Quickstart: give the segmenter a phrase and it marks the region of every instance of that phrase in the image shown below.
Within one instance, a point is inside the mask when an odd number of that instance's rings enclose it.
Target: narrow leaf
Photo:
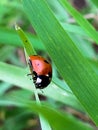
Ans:
[[[93,26],[84,18],[83,17],[82,15],[69,4],[67,0],[60,0],[62,4],[67,10],[75,19],[79,25],[83,28],[88,35],[98,44],[98,34]]]
[[[18,33],[20,37],[23,42],[24,48],[25,48],[28,55],[28,56],[36,54],[36,53],[32,45],[23,31],[18,25],[15,25],[15,28]]]
[[[20,38],[16,32],[15,30],[6,29],[4,28],[0,28],[0,44],[9,45],[15,46],[18,47],[22,47],[23,46],[22,42]],[[29,34],[31,33],[26,33],[27,36],[34,47],[36,49],[38,49],[45,50],[45,49],[42,43],[37,36],[33,35]],[[40,47],[39,45],[40,43]]]

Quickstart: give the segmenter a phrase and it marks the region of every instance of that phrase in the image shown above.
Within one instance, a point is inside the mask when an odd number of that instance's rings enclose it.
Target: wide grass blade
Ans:
[[[13,84],[21,88],[26,89],[32,92],[33,94],[34,88],[32,82],[29,77],[27,77],[28,70],[25,70],[25,69],[14,66],[4,63],[0,62],[0,80]],[[82,108],[81,110],[81,106],[74,95],[68,91],[67,91],[65,87],[65,90],[64,90],[56,86],[60,86],[62,84],[57,83],[57,85],[56,85],[54,83],[50,84],[44,91],[43,89],[44,93],[45,94],[44,95],[53,99],[60,102],[72,107],[76,109],[84,111],[83,110]],[[43,93],[40,92],[42,91],[38,91],[39,93],[43,94]],[[5,68],[4,70],[1,68]],[[66,92],[64,91],[66,90]]]
[[[23,0],[23,3],[24,9],[37,33],[43,42],[48,52],[58,69],[60,73],[72,90],[86,110],[92,118],[94,122],[98,125],[98,82],[98,77],[95,73],[90,64],[84,57],[80,52],[77,47],[73,42],[68,35],[61,26],[57,20],[54,16],[52,12],[47,4],[44,0],[40,1],[42,0]],[[98,42],[98,39],[96,31],[90,26],[90,29],[87,28],[89,27],[88,23],[87,25],[88,25],[86,30],[88,29],[87,33],[91,36],[91,30],[92,32],[92,38],[96,41]],[[68,7],[70,7],[69,4]]]
[[[58,0],[61,1],[62,4],[67,10],[75,19],[79,25],[83,28],[88,35],[98,44],[98,34],[94,27],[84,18],[83,17],[82,15],[69,4],[67,0]]]
[[[18,97],[16,93],[15,95],[15,91],[13,95],[13,93],[7,93],[9,94],[4,97],[0,97],[0,105],[3,106],[12,105],[20,107],[27,108],[27,110],[28,110],[39,113],[40,111],[41,116],[42,114],[47,121],[48,119],[48,121],[52,127],[53,129],[54,130],[65,130],[63,129],[72,130],[76,130],[74,129],[83,130],[92,130],[94,129],[87,124],[83,123],[69,115],[70,114],[60,112],[57,110],[53,108],[51,107],[53,106],[48,106],[47,104],[41,105],[39,105],[36,103],[26,99],[25,100],[19,96]]]

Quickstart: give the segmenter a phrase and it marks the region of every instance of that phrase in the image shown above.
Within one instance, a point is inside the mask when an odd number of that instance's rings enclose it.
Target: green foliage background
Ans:
[[[0,128],[2,130],[6,129],[7,130],[21,130],[25,129],[28,130],[31,128],[35,130],[40,127],[38,122],[38,118],[40,117],[41,125],[42,130],[65,130],[63,129],[72,130],[78,129],[81,130],[93,130],[97,128],[98,122],[98,71],[97,54],[94,49],[95,44],[97,49],[98,40],[97,33],[92,24],[97,24],[96,18],[90,18],[89,21],[82,16],[87,13],[91,14],[92,13],[96,16],[98,2],[96,0],[92,1],[88,1],[87,8],[88,6],[88,10],[85,10],[86,6],[80,13],[75,9],[72,6],[67,0],[33,0],[13,1],[6,0],[1,2],[0,3],[0,81],[0,119],[2,122]],[[53,76],[52,83],[46,88],[43,91],[37,90],[38,93],[45,96],[45,100],[38,104],[34,99],[34,92],[35,94],[34,86],[32,82],[27,75],[29,72],[29,70],[24,59],[23,52],[23,46],[22,41],[17,33],[14,28],[16,22],[22,28],[26,36],[30,42],[37,53],[47,58],[50,57],[53,68]],[[82,121],[78,118],[74,117],[71,113],[66,110],[73,110],[82,114],[83,117],[87,116],[89,117],[87,121]],[[75,23],[70,23],[69,20],[75,18]],[[28,49],[31,50],[31,45],[30,47],[28,43]],[[70,15],[74,17],[71,18]]]

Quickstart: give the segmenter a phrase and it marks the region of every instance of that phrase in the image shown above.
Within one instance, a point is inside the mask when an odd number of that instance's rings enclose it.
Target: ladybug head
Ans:
[[[33,72],[34,76],[33,74],[33,80],[36,88],[42,89],[46,87],[47,87],[51,80],[51,77],[53,76],[49,75],[44,76],[46,75],[37,75],[36,72]]]

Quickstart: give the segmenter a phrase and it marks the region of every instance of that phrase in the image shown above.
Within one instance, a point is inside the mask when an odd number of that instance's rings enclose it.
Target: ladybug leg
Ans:
[[[26,75],[28,76],[33,75],[31,73],[29,74]],[[32,78],[29,79],[32,80]]]
[[[27,74],[27,76],[33,76],[34,75],[33,71],[32,73]]]
[[[28,60],[28,64],[31,68],[32,67],[32,63],[30,59]]]
[[[26,75],[28,76],[33,74],[34,73],[30,73],[28,74]]]
[[[28,64],[30,68],[31,72],[30,74],[26,74],[28,75],[26,76],[33,75],[33,72],[31,71],[33,71],[31,59],[30,61],[29,59]]]

